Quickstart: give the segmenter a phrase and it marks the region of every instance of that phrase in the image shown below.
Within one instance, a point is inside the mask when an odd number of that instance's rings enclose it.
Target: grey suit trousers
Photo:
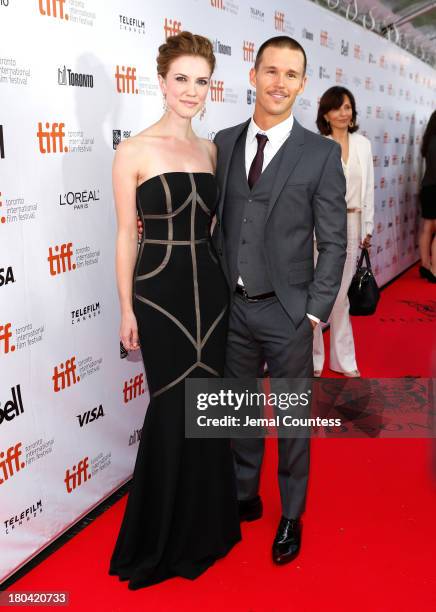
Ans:
[[[277,298],[273,297],[257,302],[248,302],[235,293],[231,304],[225,366],[225,378],[254,378],[262,376],[263,366],[266,361],[271,378],[311,378],[313,374],[313,334],[311,322],[306,316],[301,324],[296,328]],[[278,438],[279,461],[278,468],[278,477],[283,517],[296,518],[304,511],[309,470],[309,438]],[[234,439],[232,443],[234,458],[239,500],[251,499],[258,494],[261,468],[264,451],[264,438],[252,438],[250,439]]]

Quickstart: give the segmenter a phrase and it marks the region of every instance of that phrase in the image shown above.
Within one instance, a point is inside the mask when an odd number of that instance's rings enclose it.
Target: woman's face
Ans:
[[[325,120],[330,123],[331,129],[343,129],[347,128],[352,120],[352,106],[349,97],[346,95],[344,95],[343,104],[337,109],[331,109],[328,113],[324,115]]]
[[[166,98],[166,103],[168,110],[173,112],[183,118],[192,118],[203,108],[208,94],[211,74],[209,65],[205,58],[197,56],[192,56],[186,55],[176,59],[171,63],[165,78],[159,75],[159,81],[162,93]]]

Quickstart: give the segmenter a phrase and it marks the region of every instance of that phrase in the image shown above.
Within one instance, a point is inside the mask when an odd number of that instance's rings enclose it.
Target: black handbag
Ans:
[[[357,269],[352,279],[348,292],[348,296],[350,304],[350,314],[356,316],[365,316],[374,314],[380,297],[380,292],[374,276],[372,272],[368,250],[363,248],[358,262]],[[366,266],[362,266],[364,258]]]

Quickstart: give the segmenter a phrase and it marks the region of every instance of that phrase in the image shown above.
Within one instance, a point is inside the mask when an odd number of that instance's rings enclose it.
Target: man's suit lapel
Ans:
[[[280,163],[276,174],[274,180],[269,201],[268,209],[266,222],[286,182],[293,171],[303,152],[304,138],[304,131],[301,125],[294,119],[294,121],[291,133],[283,146],[284,148],[282,152]]]
[[[222,218],[223,209],[229,172],[234,149],[237,141],[240,135],[249,124],[250,120],[235,127],[230,133],[228,138],[221,143],[219,153],[220,159],[220,163],[223,168],[222,173],[222,182],[218,208],[218,215]]]

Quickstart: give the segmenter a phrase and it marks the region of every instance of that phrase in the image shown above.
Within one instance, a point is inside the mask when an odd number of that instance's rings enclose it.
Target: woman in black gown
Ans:
[[[210,377],[223,375],[229,291],[212,249],[209,238],[217,191],[214,173],[216,156],[214,144],[195,136],[191,126],[191,118],[204,107],[215,60],[210,40],[183,31],[159,47],[158,74],[167,110],[157,123],[119,146],[115,157],[113,174],[118,223],[117,250],[117,276],[122,315],[120,337],[126,349],[134,350],[140,345],[150,393],[150,402],[145,418],[127,506],[110,564],[109,573],[129,582],[129,588],[136,589],[176,576],[194,579],[220,557],[224,556],[241,537],[230,442],[225,439],[186,439],[184,432],[184,382],[186,377]],[[142,221],[144,229],[138,254],[137,249],[136,208]]]

